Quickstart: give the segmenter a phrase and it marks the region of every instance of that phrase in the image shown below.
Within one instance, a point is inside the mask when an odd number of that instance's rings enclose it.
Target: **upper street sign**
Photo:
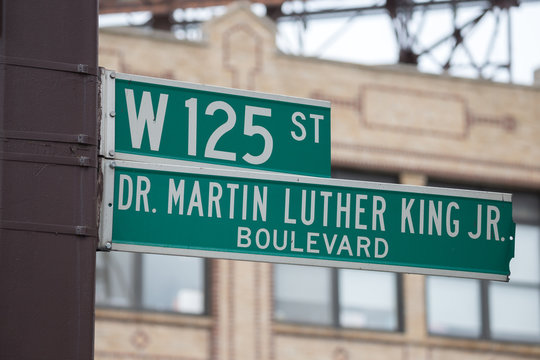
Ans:
[[[330,177],[330,102],[195,84],[126,74],[104,70],[102,74],[102,138],[101,155],[110,158],[176,164],[180,164],[184,161],[206,163],[255,169],[326,177]]]
[[[507,194],[374,183],[281,174],[222,169],[211,169],[119,160],[103,160],[102,165],[104,187],[101,212],[100,247],[106,249],[276,262],[477,278],[504,281],[508,279],[510,261],[514,255],[515,225],[512,220],[511,196]]]

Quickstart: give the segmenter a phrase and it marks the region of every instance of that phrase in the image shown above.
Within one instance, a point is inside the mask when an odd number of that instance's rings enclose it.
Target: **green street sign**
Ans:
[[[512,220],[511,195],[505,194],[363,182],[272,173],[244,172],[240,170],[212,169],[137,162],[103,160],[104,192],[101,215],[101,247],[106,249],[272,262],[451,276],[508,281],[509,263],[514,255],[515,225]]]
[[[330,176],[330,102],[210,86],[104,71],[102,75],[102,138],[101,155],[112,159],[181,164],[186,161],[271,171],[326,177]]]

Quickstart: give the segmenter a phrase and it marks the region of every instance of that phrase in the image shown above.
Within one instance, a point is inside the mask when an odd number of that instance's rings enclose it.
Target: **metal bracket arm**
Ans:
[[[98,76],[99,73],[98,68],[90,66],[86,64],[79,64],[59,62],[26,58],[15,57],[7,56],[0,56],[0,64],[43,69],[57,71],[77,73]]]

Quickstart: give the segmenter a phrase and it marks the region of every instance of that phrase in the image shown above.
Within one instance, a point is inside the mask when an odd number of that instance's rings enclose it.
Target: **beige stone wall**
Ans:
[[[122,72],[170,78],[185,81],[248,89],[294,96],[325,99],[332,101],[332,160],[335,165],[401,172],[418,172],[432,176],[462,180],[515,186],[540,187],[540,148],[538,140],[540,133],[540,88],[528,87],[421,74],[408,68],[377,68],[281,55],[275,47],[275,31],[273,24],[252,14],[246,9],[237,9],[231,13],[205,25],[205,42],[191,43],[176,40],[169,34],[148,34],[143,30],[103,30],[100,37],[100,65]]]
[[[420,74],[408,68],[378,68],[282,55],[275,47],[275,27],[271,22],[253,15],[245,5],[234,5],[227,15],[206,24],[204,42],[196,43],[176,40],[172,35],[140,29],[109,29],[100,31],[100,65],[115,71],[296,96],[330,100],[332,104],[332,160],[334,165],[400,174],[403,183],[423,185],[429,177],[540,189],[540,88],[519,86]],[[436,338],[427,335],[425,321],[424,276],[404,275],[404,332],[395,334],[360,331],[310,328],[272,323],[272,272],[269,264],[215,260],[212,272],[212,313],[209,317],[160,316],[99,310],[96,317],[96,359],[234,360],[238,359],[263,360],[331,360],[390,359],[433,360],[492,359],[496,360],[540,358],[540,347]]]
[[[180,360],[198,360],[211,359],[212,330],[212,320],[201,317],[177,317],[164,314],[144,314],[110,310],[98,309],[96,313],[95,352],[95,360],[108,359],[157,359]]]

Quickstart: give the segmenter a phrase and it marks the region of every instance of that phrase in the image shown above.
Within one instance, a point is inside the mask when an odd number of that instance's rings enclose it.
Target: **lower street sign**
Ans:
[[[104,249],[260,261],[476,278],[508,281],[509,264],[514,255],[515,225],[512,220],[511,196],[507,194],[375,183],[268,173],[259,173],[121,161],[103,160],[104,192],[102,201],[100,246]]]

